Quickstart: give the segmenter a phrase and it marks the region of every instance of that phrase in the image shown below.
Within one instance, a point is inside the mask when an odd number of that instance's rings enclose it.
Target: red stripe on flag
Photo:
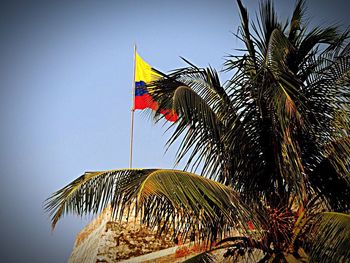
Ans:
[[[148,108],[149,108],[156,111],[158,108],[159,107],[157,102],[153,100],[152,96],[150,94],[146,93],[141,96],[135,96],[135,101],[134,110],[138,110],[136,109],[142,110]],[[163,115],[165,119],[172,122],[176,122],[178,120],[178,116],[174,109],[160,109],[159,113],[160,112]]]
[[[142,110],[148,108],[152,108],[150,109],[157,110],[158,108],[158,104],[157,102],[153,100],[152,96],[149,94],[147,93],[141,96],[135,96],[135,104],[134,108],[135,110],[138,109]]]
[[[170,109],[162,109],[161,108],[160,113],[164,115],[165,119],[169,120],[167,121],[176,122],[178,120],[178,116],[175,111],[176,110]]]

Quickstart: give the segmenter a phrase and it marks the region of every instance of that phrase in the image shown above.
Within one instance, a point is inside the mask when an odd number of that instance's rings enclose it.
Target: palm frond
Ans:
[[[187,172],[175,170],[149,169],[126,169],[100,172],[88,172],[52,195],[46,202],[46,209],[52,215],[52,227],[54,228],[59,219],[67,213],[82,215],[90,213],[96,213],[110,204],[115,218],[121,218],[125,213],[134,208],[135,216],[140,216],[142,222],[152,227],[157,227],[158,231],[167,231],[182,232],[183,237],[194,231],[207,238],[213,238],[212,228],[217,228],[217,235],[219,236],[226,231],[247,220],[251,215],[236,193],[230,188],[212,180]]]
[[[185,62],[191,66],[189,67],[181,68],[173,71],[170,75],[164,75],[164,77],[153,83],[149,90],[153,97],[158,101],[164,100],[164,97],[170,96],[171,98],[177,87],[182,86],[187,86],[193,90],[204,99],[213,108],[222,105],[229,105],[230,103],[229,98],[225,90],[222,86],[217,72],[211,67],[205,68],[199,68],[194,65],[188,61],[184,59]],[[217,109],[214,111],[218,112],[223,109]]]
[[[220,140],[221,132],[223,125],[206,101],[202,99],[199,95],[189,88],[183,86],[178,88],[174,94],[174,105],[175,107],[182,117],[169,143],[172,144],[184,132],[185,136],[177,154],[180,161],[193,146],[195,149],[190,156],[186,166],[188,166],[196,155],[203,159],[217,157],[217,161],[212,162],[214,166],[213,172],[209,174],[216,174],[220,166],[217,162],[221,160],[220,156],[222,152]],[[207,152],[209,148],[211,152]]]
[[[350,136],[346,136],[343,138],[341,138],[336,141],[332,141],[326,145],[324,146],[326,158],[328,158],[336,170],[339,175],[343,176],[343,177],[347,182],[348,180],[348,184],[350,187],[350,174],[349,170],[350,160],[349,155],[350,157]]]
[[[319,215],[314,224],[313,233],[312,237],[310,241],[311,243],[309,249],[311,262],[347,262],[350,258],[350,215],[346,214],[331,212],[326,212]]]
[[[260,19],[257,20],[258,26],[260,32],[257,32],[260,40],[260,52],[263,57],[266,57],[267,52],[268,48],[268,45],[272,32],[276,29],[283,31],[283,29],[282,25],[278,20],[278,19],[274,6],[273,2],[270,0],[260,1],[259,13],[260,11]]]
[[[204,164],[201,174],[217,179],[223,182],[227,179],[229,173],[232,168],[232,162],[230,156],[230,151],[227,150],[223,140],[226,127],[232,118],[236,118],[232,103],[228,95],[220,83],[219,77],[216,71],[209,67],[205,69],[199,68],[187,62],[191,66],[189,67],[176,70],[167,76],[155,82],[150,89],[150,91],[157,101],[171,96],[172,106],[178,113],[180,117],[175,130],[167,144],[169,148],[178,138],[182,139],[177,155],[176,163],[187,157],[185,169],[190,168],[190,171],[195,171],[200,164]]]
[[[305,11],[305,1],[303,0],[298,0],[295,7],[290,23],[288,38],[291,43],[295,45],[295,43],[300,32],[301,32],[302,28],[303,21],[302,21]]]
[[[345,47],[327,51],[317,58],[313,59],[309,64],[316,65],[308,76],[303,92],[308,100],[304,100],[307,110],[304,115],[308,119],[311,124],[308,134],[303,144],[310,145],[309,138],[312,138],[314,146],[309,148],[303,155],[311,170],[309,175],[311,186],[322,196],[326,199],[330,208],[336,211],[349,211],[349,205],[345,200],[349,199],[350,194],[349,189],[349,120],[350,113],[349,102],[349,91],[350,83],[347,76],[350,68],[349,43]]]
[[[343,176],[345,175],[338,174],[335,168],[329,159],[324,159],[321,163],[317,165],[314,169],[309,175],[309,181],[312,187],[317,194],[324,199],[324,205],[330,209],[335,211],[346,212],[350,211],[350,205],[348,201],[350,198],[350,186],[348,180]]]
[[[79,215],[96,214],[108,206],[108,205],[114,198],[114,193],[125,187],[125,185],[129,180],[131,174],[135,174],[141,176],[145,172],[142,170],[119,170],[117,174],[112,171],[94,172],[86,172],[82,175],[63,188],[54,193],[54,194],[45,201],[45,210],[48,211],[51,217],[52,227],[53,229],[58,221],[66,214],[70,213]],[[135,182],[136,176],[135,175],[132,182]],[[119,185],[115,185],[117,181]]]
[[[247,9],[244,7],[241,1],[242,0],[237,0],[237,3],[239,7],[241,18],[242,23],[241,26],[241,31],[242,29],[241,35],[244,42],[246,46],[247,50],[249,54],[250,63],[255,69],[256,60],[255,62],[256,58],[255,52],[256,53],[253,43],[252,39],[251,41],[251,36],[249,28],[249,21]]]
[[[347,39],[348,33],[343,34],[339,33],[338,28],[334,26],[331,26],[326,28],[315,27],[311,31],[307,33],[303,32],[304,34],[300,36],[299,44],[297,42],[297,51],[294,57],[294,61],[295,69],[300,68],[300,64],[308,57],[308,54],[319,47],[320,44],[326,44],[327,46],[325,50],[326,51],[334,50],[337,46],[341,46],[343,42]]]

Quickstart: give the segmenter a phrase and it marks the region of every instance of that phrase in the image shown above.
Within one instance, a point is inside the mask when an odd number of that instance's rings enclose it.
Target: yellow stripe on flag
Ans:
[[[161,76],[153,71],[151,66],[147,63],[136,53],[135,64],[135,82],[144,81],[142,82],[149,83],[156,80]]]

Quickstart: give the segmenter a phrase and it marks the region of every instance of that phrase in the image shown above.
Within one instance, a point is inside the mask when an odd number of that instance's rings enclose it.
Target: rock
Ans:
[[[145,241],[148,242],[149,242],[155,238],[148,236],[146,238],[145,236]]]
[[[101,230],[100,234],[97,233],[95,247],[91,247],[89,251],[92,251],[98,246],[95,256],[98,257],[99,262],[114,262],[149,253],[173,246],[175,244],[170,240],[172,239],[170,234],[162,234],[159,240],[156,236],[156,231],[140,225],[137,220],[136,224],[133,219],[130,219],[129,223],[124,222],[104,221],[105,226]],[[87,232],[86,230],[79,236],[82,243],[89,238],[90,233],[94,230],[90,227]],[[79,259],[73,262],[85,262]],[[73,249],[76,250],[80,248],[78,247]]]

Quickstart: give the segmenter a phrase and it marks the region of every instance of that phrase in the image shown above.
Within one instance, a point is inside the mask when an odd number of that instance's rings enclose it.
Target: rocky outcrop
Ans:
[[[138,219],[132,218],[127,222],[125,217],[120,221],[116,221],[112,219],[110,209],[106,209],[94,220],[81,231],[78,235],[71,255],[68,262],[73,263],[113,263],[117,262],[126,263],[171,263],[183,262],[184,260],[194,256],[206,249],[206,244],[195,244],[191,242],[181,246],[176,246],[170,234],[164,234],[159,237],[156,236],[156,232],[138,223]],[[226,250],[218,250],[214,253],[218,262],[222,263],[231,262],[231,259],[222,257]],[[249,262],[251,261],[243,256],[238,262]],[[263,255],[255,252],[253,254],[257,259]]]
[[[155,232],[134,222],[116,222],[110,221],[105,224],[104,232],[101,235],[101,240],[99,244],[99,248],[97,254],[97,262],[114,262],[142,255],[174,246],[174,244],[171,240],[170,235],[164,235],[157,239]]]
[[[111,262],[117,262],[122,260],[140,256],[152,252],[161,250],[175,246],[170,234],[164,234],[159,237],[156,236],[156,232],[144,226],[141,226],[135,218],[127,223],[125,218],[121,222],[112,220],[110,210],[108,208],[78,234],[72,253],[69,260],[69,263],[82,263]]]

